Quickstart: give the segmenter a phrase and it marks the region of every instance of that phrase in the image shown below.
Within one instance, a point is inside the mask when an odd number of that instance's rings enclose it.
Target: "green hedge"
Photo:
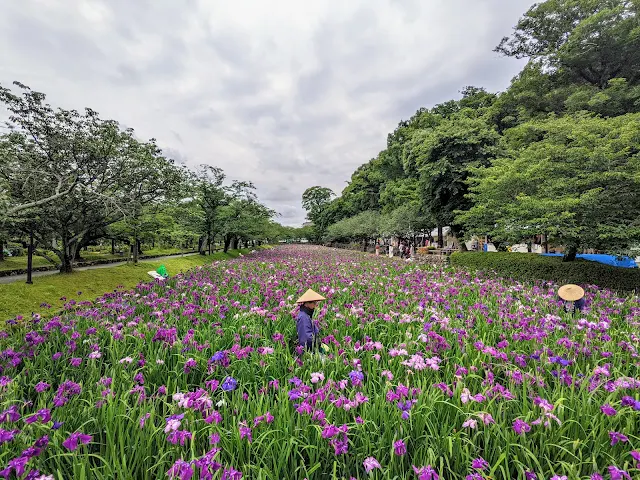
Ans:
[[[614,267],[586,260],[576,260],[572,262],[563,262],[561,257],[547,257],[535,254],[493,252],[489,253],[473,252],[460,252],[451,255],[451,265],[476,270],[488,272],[493,271],[501,276],[516,279],[522,281],[535,281],[540,280],[553,281],[559,283],[571,283],[585,285],[593,285],[621,292],[640,291],[640,268],[631,269]]]

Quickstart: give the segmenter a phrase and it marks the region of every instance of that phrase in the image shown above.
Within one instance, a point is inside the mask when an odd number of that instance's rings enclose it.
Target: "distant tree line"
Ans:
[[[0,262],[3,258],[4,247],[9,240],[25,241],[26,237],[33,235],[38,254],[53,257],[62,272],[70,272],[84,247],[103,242],[123,243],[130,246],[133,261],[137,263],[142,241],[196,249],[204,254],[218,242],[224,250],[294,235],[293,231],[274,222],[276,213],[258,201],[254,186],[249,182],[227,181],[222,169],[206,165],[194,172],[164,156],[154,140],[140,141],[132,129],[124,129],[115,120],[104,120],[93,110],[78,111],[53,108],[45,102],[45,95],[15,81],[18,94],[0,85],[0,103],[9,113],[9,120],[0,132]]]

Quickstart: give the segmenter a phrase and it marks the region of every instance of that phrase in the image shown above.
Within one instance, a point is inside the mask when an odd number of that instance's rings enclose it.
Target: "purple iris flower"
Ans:
[[[218,351],[210,358],[211,362],[215,362],[223,360],[225,357],[225,352],[223,351]]]
[[[232,377],[226,377],[223,382],[221,386],[222,390],[223,390],[227,392],[235,390],[237,386],[237,380]]]
[[[80,432],[75,432],[69,436],[66,440],[61,443],[66,448],[71,451],[75,451],[79,445],[84,445],[90,443],[92,439],[91,435],[84,434]]]

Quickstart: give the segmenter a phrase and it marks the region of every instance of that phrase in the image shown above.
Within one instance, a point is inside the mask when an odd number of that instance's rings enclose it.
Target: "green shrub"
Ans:
[[[26,254],[26,252],[22,245],[17,243],[8,243],[6,246],[5,250],[9,252],[12,257],[22,256]]]
[[[553,281],[559,283],[571,283],[585,285],[596,285],[600,287],[622,292],[636,291],[640,290],[640,268],[630,269],[610,266],[587,260],[576,260],[572,262],[563,262],[561,257],[547,257],[535,254],[490,252],[459,252],[451,255],[451,265],[476,270],[488,272],[492,271],[501,276],[522,281],[533,281],[540,280]]]

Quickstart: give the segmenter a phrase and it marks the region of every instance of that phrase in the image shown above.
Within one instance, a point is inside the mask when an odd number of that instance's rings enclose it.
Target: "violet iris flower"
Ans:
[[[90,435],[84,434],[80,432],[75,432],[70,435],[67,439],[62,442],[62,445],[66,448],[71,451],[75,451],[79,445],[86,445],[92,441],[92,436]]]
[[[222,390],[226,391],[227,392],[235,390],[237,386],[237,380],[232,377],[226,377],[223,382],[221,386]]]

